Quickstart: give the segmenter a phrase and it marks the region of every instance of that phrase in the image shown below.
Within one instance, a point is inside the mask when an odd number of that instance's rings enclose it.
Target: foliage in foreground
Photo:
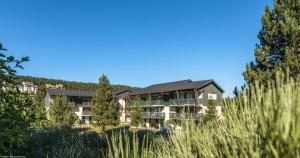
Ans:
[[[78,129],[62,128],[60,129],[52,129],[45,131],[37,131],[33,132],[32,139],[31,138],[32,143],[30,144],[32,149],[30,155],[26,155],[29,157],[35,157],[39,158],[44,157],[62,157],[66,158],[87,157],[101,157],[103,154],[103,152],[106,148],[106,139],[102,136],[92,132],[87,132],[85,133]]]
[[[117,142],[113,145],[116,149],[110,148],[109,157],[133,157],[128,155],[138,155],[142,157],[176,157],[180,158],[187,157],[300,157],[300,84],[291,80],[285,80],[282,78],[275,83],[271,84],[267,87],[257,85],[251,88],[250,92],[243,92],[237,99],[233,100],[229,99],[225,101],[224,109],[226,113],[225,119],[219,122],[211,122],[204,124],[185,123],[183,132],[171,132],[168,140],[159,139],[139,151],[128,147],[126,148]],[[114,153],[117,148],[120,154]],[[126,152],[133,152],[129,154]]]
[[[25,143],[27,139],[29,134],[27,130],[34,117],[32,105],[32,100],[25,95],[20,94],[17,90],[16,81],[16,69],[22,68],[21,64],[26,61],[28,61],[28,57],[24,57],[19,60],[11,56],[4,54],[5,49],[0,42],[0,155],[22,154],[26,154],[26,147]]]

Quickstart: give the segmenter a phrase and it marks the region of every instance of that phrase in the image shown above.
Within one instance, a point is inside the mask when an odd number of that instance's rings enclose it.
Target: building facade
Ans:
[[[64,90],[64,88],[65,90],[64,85],[60,84],[54,85],[50,84],[46,84],[46,89],[55,89]]]
[[[91,108],[93,99],[95,92],[93,91],[79,91],[71,90],[57,89],[51,88],[53,89],[48,89],[45,98],[45,104],[47,112],[50,108],[53,102],[55,97],[60,96],[64,96],[67,98],[68,104],[72,106],[73,108],[74,113],[78,116],[79,120],[80,121],[76,123],[87,124],[91,124],[92,116]],[[126,122],[125,115],[125,101],[127,98],[129,93],[131,93],[130,91],[126,90],[119,90],[117,91],[113,91],[112,94],[114,98],[118,101],[116,106],[120,111],[120,121],[122,122]]]
[[[130,109],[136,109],[137,107],[141,109],[141,114],[144,119],[146,127],[148,128],[152,127],[157,128],[164,126],[167,122],[176,124],[177,123],[187,119],[199,120],[204,113],[206,112],[209,99],[213,100],[215,104],[216,112],[218,117],[222,117],[221,108],[223,90],[215,81],[211,80],[198,81],[186,80],[181,80],[183,81],[178,81],[153,85],[136,91],[131,93],[129,96],[128,104]]]
[[[21,93],[31,94],[33,95],[37,93],[38,87],[38,86],[31,82],[22,82],[22,83],[18,85],[18,88]]]
[[[112,95],[117,101],[116,108],[118,108],[120,116],[120,122],[131,122],[131,114],[138,108],[143,118],[147,128],[160,128],[170,123],[175,124],[187,119],[196,120],[200,120],[202,116],[206,113],[209,100],[213,101],[215,106],[214,107],[218,118],[220,118],[222,114],[222,107],[221,109],[223,89],[213,80],[194,81],[190,80],[182,80],[173,82],[157,84],[134,91],[126,90],[121,90],[113,91]],[[79,117],[80,123],[90,124],[92,119],[91,106],[95,92],[91,91],[75,91],[60,89],[48,89],[45,100],[46,109],[49,109],[53,100],[57,96],[66,96],[68,103],[74,107],[75,114]]]
[[[92,115],[91,112],[92,98],[93,100],[94,92],[92,91],[78,91],[70,90],[52,89],[48,89],[45,98],[45,104],[47,112],[51,107],[51,103],[52,104],[56,96],[65,96],[67,99],[68,104],[72,106],[73,108],[74,113],[78,116],[80,122],[78,122],[76,123],[90,124]]]

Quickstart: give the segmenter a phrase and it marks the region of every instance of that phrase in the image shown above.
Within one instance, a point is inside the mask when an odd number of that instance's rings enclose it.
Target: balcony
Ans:
[[[82,102],[82,104],[80,104],[84,107],[88,107],[92,106],[92,102]]]
[[[92,104],[92,102],[84,102],[80,103],[72,102],[68,102],[68,105],[75,107],[90,107]]]
[[[149,118],[164,119],[165,117],[165,113],[159,112],[144,112],[140,114],[143,116],[141,117],[145,118]]]
[[[74,102],[68,102],[68,106],[69,105],[73,107],[75,107],[76,103]]]
[[[130,101],[129,106],[133,106],[135,107],[139,106],[142,107],[146,107],[155,105],[160,106],[171,105],[175,106],[192,105],[196,105],[196,103],[201,104],[203,104],[203,99],[197,99],[191,98],[189,99],[170,99],[169,101],[159,100],[143,101],[139,101],[131,102]]]
[[[150,101],[140,101],[132,102],[131,101],[130,106],[140,106],[144,107],[156,105],[162,105],[162,106],[166,105],[166,102],[162,100],[152,100]]]
[[[89,116],[93,115],[92,114],[92,112],[90,111],[82,111],[82,115]]]
[[[177,106],[184,105],[195,105],[196,103],[196,99],[192,98],[188,99],[170,99],[168,103],[168,105],[179,105]]]
[[[199,119],[201,118],[201,114],[199,113],[171,113],[169,115],[171,120],[172,119]]]

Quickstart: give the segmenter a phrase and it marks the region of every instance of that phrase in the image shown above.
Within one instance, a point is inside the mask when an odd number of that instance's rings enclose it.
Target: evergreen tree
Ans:
[[[105,75],[102,75],[100,79],[99,80],[99,85],[96,91],[96,95],[93,103],[92,110],[92,118],[96,125],[100,127],[102,127],[102,131],[104,131],[106,126],[113,125],[117,125],[119,122],[119,112],[117,107],[116,102],[113,98],[112,93],[112,87],[108,79]]]
[[[46,88],[44,84],[40,85],[39,84],[38,89],[36,95],[35,93],[34,101],[35,121],[33,125],[34,127],[39,128],[45,128],[47,121],[47,115],[45,107],[45,102]]]
[[[280,69],[285,70],[289,70],[289,73],[292,78],[296,78],[300,73],[300,0],[274,0],[274,8],[270,9],[267,5],[262,17],[262,27],[258,35],[259,41],[260,39],[260,44],[256,46],[255,50],[255,54],[256,60],[247,65],[246,71],[244,73],[244,77],[248,84],[258,81],[266,83],[265,81],[274,80],[276,75],[276,71]]]
[[[21,64],[26,61],[28,61],[28,57],[24,57],[19,60],[16,59],[12,56],[7,56],[2,52],[6,51],[0,42],[0,151],[1,155],[22,155],[26,154],[22,151],[29,151],[26,149],[26,141],[29,137],[28,128],[29,130],[29,125],[32,121],[34,117],[32,110],[32,102],[31,98],[18,92],[17,87],[16,72],[18,68],[22,68]]]
[[[136,126],[138,126],[144,124],[144,120],[141,113],[142,111],[142,109],[140,107],[139,101],[134,101],[133,108],[131,108],[131,125]]]
[[[235,86],[233,93],[235,96],[236,97],[238,97],[240,93],[239,89],[236,87]]]
[[[76,122],[77,118],[77,117],[73,110],[73,107],[68,104],[66,97],[62,96],[57,96],[56,98],[55,96],[54,102],[51,104],[49,114],[51,123],[56,127],[61,128],[70,128]]]
[[[69,81],[54,79],[42,78],[38,77],[24,76],[18,76],[18,81],[20,82],[27,81],[35,83],[33,84],[41,85],[50,84],[55,85],[60,84],[64,85],[64,88],[68,90],[83,90],[94,91],[97,89],[98,85],[99,84],[93,83],[85,83],[81,82]],[[112,85],[112,89],[115,90],[123,90],[121,89],[135,90],[139,89],[138,87],[134,87],[123,85]]]
[[[209,97],[208,102],[207,108],[205,115],[204,113],[203,122],[207,122],[211,121],[216,120],[217,116],[216,118],[216,109],[215,100],[214,100],[210,98]]]

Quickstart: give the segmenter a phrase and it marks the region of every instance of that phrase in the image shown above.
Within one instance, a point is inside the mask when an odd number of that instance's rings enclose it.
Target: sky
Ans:
[[[31,61],[23,64],[24,70],[19,71],[19,75],[26,75],[74,81],[91,82],[98,82],[98,78],[103,74],[108,76],[112,84],[123,84],[132,86],[145,87],[153,84],[187,79],[198,80],[214,79],[225,91],[225,96],[232,96],[232,92],[235,86],[239,87],[245,83],[242,73],[245,69],[246,64],[255,59],[253,51],[258,40],[257,35],[261,27],[261,16],[267,4],[272,4],[271,0],[167,0],[39,0],[0,0],[1,7],[0,12],[1,17],[0,28],[0,42],[8,49],[7,54],[18,57],[29,56]]]

